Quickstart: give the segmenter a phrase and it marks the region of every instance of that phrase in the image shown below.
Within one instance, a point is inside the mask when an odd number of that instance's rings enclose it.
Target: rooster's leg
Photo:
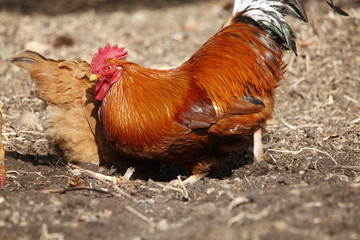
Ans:
[[[265,160],[263,148],[262,139],[261,128],[254,133],[253,151],[254,159],[258,162],[263,161]]]

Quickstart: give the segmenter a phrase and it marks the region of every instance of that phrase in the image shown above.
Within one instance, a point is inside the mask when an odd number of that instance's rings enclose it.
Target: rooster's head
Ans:
[[[103,48],[99,48],[98,52],[93,56],[91,64],[91,70],[92,74],[90,78],[91,81],[99,80],[97,81],[95,93],[95,98],[99,100],[103,100],[111,87],[115,83],[119,80],[123,71],[122,67],[117,65],[112,61],[115,59],[119,60],[123,59],[127,57],[127,53],[123,48],[119,48],[117,45],[111,46],[108,44]]]

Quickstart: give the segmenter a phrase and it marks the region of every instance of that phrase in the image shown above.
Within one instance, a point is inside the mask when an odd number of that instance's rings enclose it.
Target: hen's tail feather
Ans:
[[[20,62],[27,62],[34,63],[38,61],[35,60],[30,58],[22,57],[19,57],[11,59],[12,64],[13,63]]]
[[[11,62],[17,64],[17,63],[25,61],[26,62],[30,62],[32,63],[40,61],[45,61],[49,60],[38,53],[28,50],[22,50],[17,53],[16,56],[11,59]]]
[[[90,72],[90,65],[83,61],[69,61],[48,59],[37,53],[29,50],[22,50],[15,55],[11,60],[11,62],[29,72],[30,76],[37,86],[35,90],[37,97],[43,100],[48,104],[53,104],[57,105],[64,104],[70,104],[78,102],[81,102],[85,91],[93,86],[94,83],[90,83],[88,79]]]

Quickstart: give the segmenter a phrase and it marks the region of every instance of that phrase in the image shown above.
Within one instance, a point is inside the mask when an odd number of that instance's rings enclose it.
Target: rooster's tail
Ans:
[[[235,0],[233,14],[232,22],[242,22],[256,26],[267,32],[272,39],[279,44],[280,47],[285,50],[291,49],[296,54],[295,34],[291,28],[286,22],[284,18],[286,15],[291,16],[305,22],[307,21],[307,16],[302,4],[297,0]]]
[[[256,26],[267,32],[272,39],[279,44],[280,47],[285,50],[291,50],[297,55],[297,51],[295,41],[295,35],[292,29],[286,22],[284,18],[286,16],[291,16],[307,23],[307,15],[302,4],[297,0],[235,0],[234,5],[232,21],[233,23],[242,22]],[[346,12],[337,7],[333,4],[333,0],[328,0],[327,2],[334,12],[344,16],[349,16]]]

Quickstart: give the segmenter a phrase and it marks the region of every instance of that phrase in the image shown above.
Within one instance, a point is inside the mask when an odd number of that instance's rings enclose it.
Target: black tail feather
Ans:
[[[298,0],[294,0],[295,2],[295,4],[291,3],[290,1],[288,2],[285,1],[284,3],[287,7],[288,8],[279,9],[279,12],[283,15],[288,15],[292,17],[296,18],[302,21],[307,22],[308,20],[306,12],[303,6]]]
[[[334,5],[332,0],[326,2],[328,3],[328,4],[334,11],[335,12],[343,16],[349,16],[349,14],[338,7]]]
[[[291,50],[297,55],[297,50],[295,40],[296,36],[292,29],[286,22],[284,16],[290,16],[305,22],[308,21],[307,15],[303,5],[299,0],[235,0],[233,14],[234,14],[232,22],[243,22],[260,28],[264,31],[266,31],[273,40],[278,43],[280,48],[286,50]],[[333,4],[333,0],[326,0],[335,12],[344,16],[349,16],[346,12],[337,7]]]

